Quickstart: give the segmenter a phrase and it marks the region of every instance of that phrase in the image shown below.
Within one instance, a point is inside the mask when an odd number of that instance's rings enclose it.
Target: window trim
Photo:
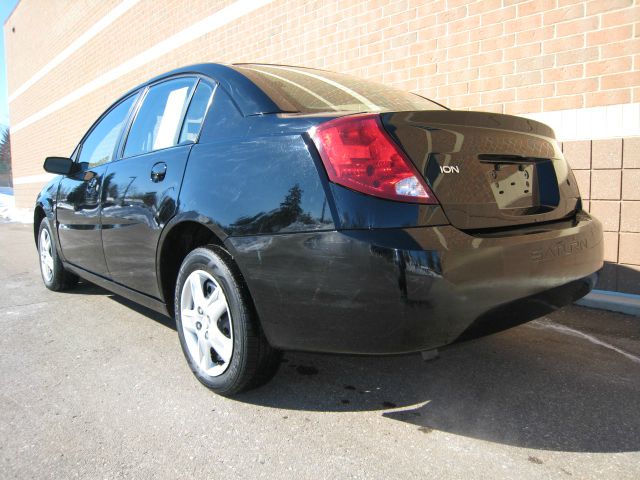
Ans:
[[[194,94],[201,81],[209,83],[213,91],[207,107],[207,114],[218,83],[215,81],[203,75],[190,73],[186,73],[169,77],[165,77],[142,88],[142,93],[134,111],[131,115],[125,127],[124,133],[118,145],[117,155],[113,161],[125,160],[169,149],[187,145],[191,145],[198,142],[173,145],[159,149],[155,149],[127,156],[123,154],[133,125],[146,98],[150,89],[160,84],[180,79],[194,79],[192,90],[185,102],[185,107],[179,122],[180,128],[179,127],[178,140],[182,131],[183,125]],[[197,139],[199,141],[199,136],[202,129],[202,125]]]
[[[212,90],[205,108],[205,112],[197,134],[196,138],[193,142],[185,143],[179,143],[175,146],[191,145],[199,143],[201,133],[205,122],[209,113],[211,106],[219,85],[218,82],[212,81],[204,78],[200,78],[194,89],[182,119],[178,140],[179,140],[184,128],[184,124],[194,96],[197,89],[201,83],[206,83]]]

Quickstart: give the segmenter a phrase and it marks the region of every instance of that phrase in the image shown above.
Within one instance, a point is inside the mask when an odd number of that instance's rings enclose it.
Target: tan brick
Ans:
[[[585,8],[583,4],[576,4],[574,5],[569,5],[569,6],[545,12],[543,16],[543,21],[544,25],[552,25],[569,20],[582,17],[585,12]]]
[[[509,35],[504,35],[499,37],[489,38],[481,41],[480,46],[480,50],[483,52],[492,51],[492,50],[509,48],[515,45],[515,34],[511,34]]]
[[[444,85],[438,88],[438,93],[439,97],[445,97],[461,95],[468,93],[468,85],[465,81],[461,83]]]
[[[620,231],[620,202],[616,201],[590,200],[590,213],[592,214],[602,222],[605,231],[616,232]]]
[[[504,32],[504,25],[501,23],[492,23],[492,24],[469,31],[469,40],[473,42],[477,42],[488,38],[501,36]]]
[[[624,24],[630,22],[636,22],[640,20],[640,5],[635,5],[633,7],[601,14],[601,28],[607,28]]]
[[[622,190],[622,198],[625,200],[640,200],[640,169],[626,169],[623,171]]]
[[[597,140],[592,141],[592,168],[597,169],[601,169],[622,168],[622,138],[617,139]]]
[[[619,241],[620,251],[619,259],[620,263],[636,265],[640,265],[640,233],[621,233]]]
[[[515,87],[526,86],[535,84],[539,84],[541,81],[541,73],[538,71],[534,71],[530,72],[526,72],[508,76],[505,79],[505,87]]]
[[[631,102],[631,89],[626,89],[610,90],[606,91],[588,92],[585,95],[585,106],[587,107],[624,104]]]
[[[504,22],[505,30],[506,33],[515,33],[523,31],[528,29],[535,28],[540,28],[542,25],[542,14],[536,14],[522,17]]]
[[[622,202],[620,231],[625,232],[631,232],[640,233],[640,201],[627,200]]]
[[[470,43],[463,45],[448,48],[447,50],[448,54],[451,58],[455,58],[459,57],[468,56],[475,54],[479,52],[479,45],[478,41],[473,43]]]
[[[582,108],[584,105],[584,99],[583,95],[567,95],[569,96],[564,96],[549,98],[544,98],[544,110],[562,110],[567,109]]]
[[[471,108],[470,110],[498,113],[502,114],[505,113],[504,110],[504,104],[500,103],[501,104],[490,105],[492,104],[483,104],[482,106],[478,107]]]
[[[503,83],[503,77],[490,77],[485,79],[476,80],[469,83],[469,92],[482,92],[502,89]]]
[[[591,170],[574,170],[573,172],[576,179],[581,197],[588,200],[590,199]]]
[[[640,137],[629,137],[623,139],[623,166],[625,169],[630,168],[636,168],[640,169]]]
[[[633,25],[623,25],[622,26],[606,29],[601,29],[594,32],[590,32],[587,34],[586,43],[589,46],[622,41],[633,37]]]
[[[535,70],[543,70],[543,74],[554,65],[555,59],[554,55],[539,55],[529,58],[518,59],[516,62],[516,72],[523,72]]]
[[[489,52],[472,55],[469,60],[472,67],[477,67],[488,66],[494,64],[503,60],[503,54],[502,50],[493,50]]]
[[[511,48],[505,49],[504,54],[505,60],[516,60],[525,58],[529,58],[539,56],[541,52],[541,43],[530,43],[532,44],[521,45],[517,45]]]
[[[502,23],[514,18],[515,18],[516,14],[516,6],[509,6],[511,7],[498,9],[493,11],[482,14],[481,19],[481,24],[485,25],[497,23]]]
[[[504,113],[515,115],[525,113],[538,112],[542,111],[542,100],[538,99],[529,100],[510,102],[504,105]]]
[[[537,98],[546,98],[552,96],[554,90],[554,86],[549,84],[544,84],[542,85],[536,85],[520,87],[516,88],[516,96],[517,100],[525,100]]]
[[[444,11],[438,14],[437,15],[437,19],[438,23],[448,23],[463,18],[467,15],[467,9],[466,5],[455,8],[448,8]]]
[[[479,105],[480,101],[480,95],[475,93],[471,94],[463,95],[458,95],[449,99],[448,104],[451,108],[458,109],[468,109],[470,105]]]
[[[516,33],[516,43],[520,45],[535,42],[542,42],[553,38],[554,26],[548,26],[546,27],[540,27],[528,30],[521,31]]]
[[[593,170],[591,180],[591,200],[620,200],[621,180],[621,170]]]
[[[603,76],[601,79],[601,89],[612,89],[624,87],[632,87],[640,84],[640,71],[636,72],[632,72],[620,73],[611,75]]]
[[[540,13],[548,10],[554,8],[556,3],[555,0],[532,0],[524,2],[517,4],[517,13],[519,17],[525,17],[536,13]]]
[[[632,61],[631,57],[618,57],[620,58],[609,59],[601,61],[586,63],[586,76],[589,77],[628,71],[632,68]]]
[[[610,262],[618,262],[618,251],[619,241],[617,232],[603,232],[604,246],[604,260]]]
[[[584,0],[558,0],[557,3],[559,8],[569,6],[578,3],[584,2]]]
[[[447,48],[453,46],[469,43],[470,39],[470,31],[461,31],[461,32],[445,34],[441,35],[437,38],[437,42],[438,48]],[[454,30],[450,30],[450,32],[457,32]]]
[[[514,61],[507,62],[493,63],[483,66],[479,67],[479,77],[483,78],[492,77],[502,77],[513,73],[515,68],[514,65]]]
[[[439,62],[437,65],[437,71],[442,73],[449,72],[458,72],[462,70],[467,69],[469,64],[469,60],[466,56],[462,58],[455,58],[451,60],[443,62]]]
[[[573,94],[590,92],[598,90],[598,79],[592,78],[588,79],[572,80],[564,82],[560,82],[556,84],[556,95],[569,95]]]
[[[587,15],[593,15],[606,12],[613,10],[622,8],[627,7],[633,5],[633,0],[591,0],[587,5]]]
[[[584,65],[580,64],[573,65],[569,65],[556,68],[548,68],[543,71],[543,80],[546,84],[548,82],[553,82],[565,80],[570,80],[577,79],[583,76],[584,69]],[[548,56],[553,59],[553,56]]]
[[[453,21],[448,23],[448,30],[451,32],[468,31],[480,27],[480,15],[475,15],[473,16],[466,16],[458,20]]]
[[[483,92],[481,96],[481,105],[498,104],[502,104],[506,102],[511,102],[515,100],[515,89],[502,89],[494,91]]]
[[[561,23],[555,25],[555,29],[556,37],[562,37],[584,33],[598,28],[599,20],[597,16],[583,18]]]
[[[587,48],[578,49],[571,51],[564,52],[556,54],[556,66],[571,65],[571,64],[582,63],[598,60],[600,58],[599,47],[585,47]],[[620,56],[614,54],[610,56]]]
[[[562,143],[563,155],[568,162],[572,169],[591,169],[591,142],[587,140],[583,141],[567,141]]]
[[[611,43],[600,46],[601,58],[605,58],[604,59],[636,54],[640,49],[640,38],[634,38],[634,39]]]
[[[468,13],[470,15],[482,14],[493,11],[502,7],[502,0],[484,0],[481,2],[475,2],[475,3],[467,1]]]
[[[585,46],[585,39],[583,34],[579,34],[573,36],[560,38],[555,40],[550,40],[544,43],[543,49],[543,53],[547,54],[552,53],[562,52],[581,48]]]

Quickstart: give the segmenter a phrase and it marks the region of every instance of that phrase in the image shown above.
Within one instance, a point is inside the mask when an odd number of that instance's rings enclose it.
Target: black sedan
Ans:
[[[227,396],[266,382],[276,373],[282,350],[362,354],[394,354],[424,351],[498,331],[531,320],[581,297],[592,289],[604,257],[601,224],[583,209],[576,181],[549,127],[529,119],[491,113],[454,111],[423,97],[345,75],[299,67],[253,64],[203,64],[178,69],[146,82],[122,96],[93,124],[70,157],[48,157],[43,168],[58,175],[44,187],[35,204],[34,226],[44,284],[54,291],[73,287],[80,277],[174,318],[188,366],[205,386]]]

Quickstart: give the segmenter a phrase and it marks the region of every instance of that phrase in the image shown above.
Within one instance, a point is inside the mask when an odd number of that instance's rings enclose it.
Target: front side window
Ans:
[[[132,95],[120,103],[105,115],[84,140],[80,151],[80,155],[78,160],[81,165],[87,165],[88,168],[94,168],[100,165],[110,162],[113,158],[115,147],[129,112],[136,98],[136,95]]]
[[[181,78],[164,82],[150,87],[130,130],[126,143],[124,153],[125,157],[137,155],[177,145],[186,105],[196,81],[194,78]]]

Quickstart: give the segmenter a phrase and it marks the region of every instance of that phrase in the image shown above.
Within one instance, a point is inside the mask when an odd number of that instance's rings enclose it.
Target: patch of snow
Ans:
[[[15,207],[15,199],[13,195],[8,193],[0,193],[0,222],[4,222],[27,223],[25,224],[33,223],[33,210],[28,208],[19,208]]]

